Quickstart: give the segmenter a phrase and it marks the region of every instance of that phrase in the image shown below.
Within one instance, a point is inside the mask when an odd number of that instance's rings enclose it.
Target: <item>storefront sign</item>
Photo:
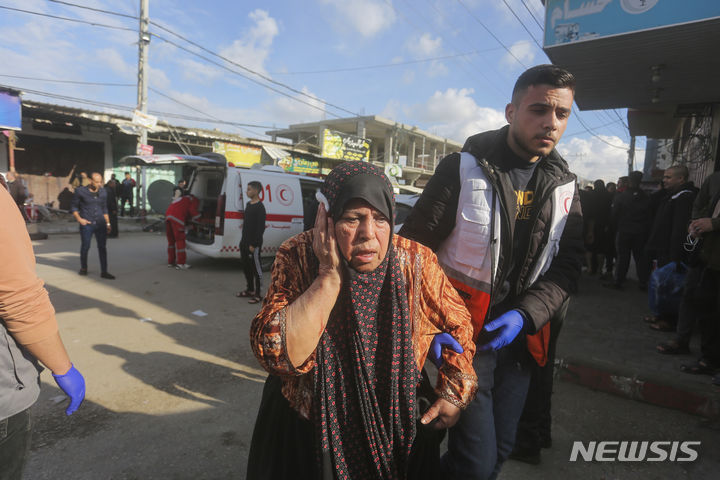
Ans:
[[[278,163],[285,171],[295,173],[320,174],[320,166],[318,161],[310,160],[295,156],[288,156],[278,161]]]
[[[154,147],[150,145],[139,145],[139,150],[138,154],[141,155],[152,155],[154,150]]]
[[[668,26],[720,17],[720,2],[703,0],[546,0],[546,13],[544,46],[549,47],[579,41],[588,40]]]
[[[249,167],[256,163],[261,163],[262,149],[259,147],[255,147],[247,145],[236,144],[216,141],[217,142],[213,142],[213,153],[219,153],[225,156],[229,166]]]
[[[21,100],[19,95],[6,91],[0,91],[0,129],[21,130]]]
[[[323,133],[322,151],[321,156],[328,158],[346,160],[360,160],[369,161],[370,140],[359,137],[346,134],[325,129]]]

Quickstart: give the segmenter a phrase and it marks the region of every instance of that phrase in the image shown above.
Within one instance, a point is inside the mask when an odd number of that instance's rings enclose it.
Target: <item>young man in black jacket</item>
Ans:
[[[434,249],[446,273],[465,300],[472,317],[478,349],[473,363],[479,380],[479,391],[449,435],[448,451],[442,460],[443,478],[484,479],[496,477],[514,445],[516,428],[526,397],[532,364],[544,365],[547,361],[550,320],[560,313],[579,278],[583,251],[582,217],[575,177],[554,147],[566,129],[574,97],[574,77],[568,72],[552,65],[540,65],[527,70],[518,78],[505,113],[509,125],[499,130],[485,132],[468,138],[461,154],[455,153],[443,158],[399,234],[418,241]]]
[[[252,181],[248,183],[246,192],[250,201],[245,205],[242,235],[240,245],[240,250],[247,282],[247,289],[238,293],[237,297],[251,297],[248,303],[258,303],[261,299],[261,282],[262,272],[260,260],[266,217],[265,207],[259,197],[263,187],[259,181]]]

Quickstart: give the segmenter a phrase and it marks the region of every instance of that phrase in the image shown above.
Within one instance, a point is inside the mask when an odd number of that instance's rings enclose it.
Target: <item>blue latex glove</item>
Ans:
[[[442,366],[443,362],[442,353],[442,348],[445,347],[449,348],[456,353],[460,354],[464,352],[464,350],[460,344],[448,333],[436,334],[432,341],[428,354],[428,358],[435,364],[438,369]]]
[[[479,347],[480,351],[494,350],[498,350],[512,342],[522,329],[524,325],[524,317],[518,310],[512,310],[503,314],[486,325],[483,330],[490,332],[500,329],[499,333],[489,342]]]
[[[84,400],[85,394],[85,380],[81,373],[72,364],[70,369],[65,375],[58,375],[52,374],[58,386],[69,396],[71,400],[70,404],[66,410],[66,415],[70,415],[76,411]]]

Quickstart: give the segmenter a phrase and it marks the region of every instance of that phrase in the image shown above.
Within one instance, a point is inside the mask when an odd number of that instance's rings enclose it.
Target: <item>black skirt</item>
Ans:
[[[282,395],[280,378],[271,374],[266,380],[250,446],[246,480],[313,480],[332,479],[333,475],[329,471],[329,459],[325,459],[324,468],[320,467],[316,447],[316,439],[312,423],[293,410],[286,398]],[[439,462],[440,444],[445,434],[445,430],[437,430],[421,425],[418,420],[416,437],[412,449],[409,461],[407,478],[413,480],[437,480]],[[426,376],[422,385],[418,390],[418,400],[426,399],[417,403],[427,406],[436,399],[426,397],[433,395]]]

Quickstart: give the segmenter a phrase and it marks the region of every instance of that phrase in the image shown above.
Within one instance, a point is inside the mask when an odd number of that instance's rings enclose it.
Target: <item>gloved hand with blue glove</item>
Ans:
[[[58,386],[70,397],[71,401],[66,410],[66,415],[70,415],[76,411],[84,400],[85,394],[85,380],[81,373],[71,364],[70,370],[66,373],[62,375],[58,375],[52,374]]]
[[[464,350],[454,337],[447,333],[436,334],[431,343],[430,348],[428,353],[428,357],[436,366],[439,370],[443,363],[442,352],[443,347],[449,348],[458,354],[464,353]]]
[[[483,331],[490,332],[500,329],[496,336],[489,342],[479,347],[480,351],[494,350],[498,350],[512,342],[523,328],[525,320],[523,314],[516,310],[512,310],[503,314],[494,320],[485,325]]]

